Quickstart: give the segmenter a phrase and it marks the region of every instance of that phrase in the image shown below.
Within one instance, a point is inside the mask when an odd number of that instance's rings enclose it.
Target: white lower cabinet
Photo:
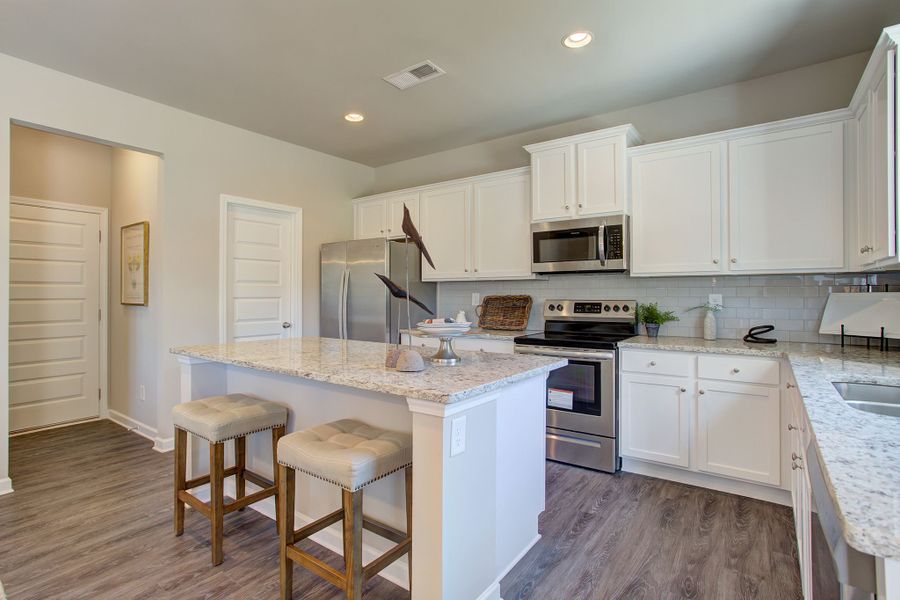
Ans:
[[[773,485],[781,484],[780,441],[780,390],[776,387],[700,379],[697,396],[696,466],[700,471]]]
[[[690,406],[695,384],[686,377],[675,377],[646,374],[630,374],[623,374],[620,380],[621,402],[621,442],[620,451],[622,455],[687,468],[690,463]]]
[[[747,483],[762,484],[767,489],[782,487],[782,474],[785,458],[781,442],[780,362],[774,359],[671,351],[623,349],[621,353],[620,394],[620,452],[623,457],[674,467],[691,483],[707,485],[711,476],[746,482],[733,490],[738,493],[747,490]]]
[[[809,428],[802,404],[802,400],[794,382],[789,380],[786,391],[786,399],[790,406],[790,416],[787,427],[790,441],[790,484],[799,562],[803,594],[805,598],[811,598],[812,588],[812,553],[811,532],[812,504],[810,483],[806,468],[806,456],[809,439]]]

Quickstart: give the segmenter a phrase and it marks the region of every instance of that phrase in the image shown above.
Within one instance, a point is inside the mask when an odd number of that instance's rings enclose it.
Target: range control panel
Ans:
[[[588,319],[611,319],[634,320],[637,302],[633,300],[592,300],[588,301],[576,300],[547,300],[544,304],[544,317],[548,319],[570,318],[575,319],[581,318]]]

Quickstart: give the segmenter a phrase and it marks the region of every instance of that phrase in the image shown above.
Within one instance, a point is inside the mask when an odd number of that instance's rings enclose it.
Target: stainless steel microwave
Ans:
[[[532,272],[544,274],[553,273],[588,272],[622,272],[628,269],[628,217],[624,215],[537,223],[532,224]]]

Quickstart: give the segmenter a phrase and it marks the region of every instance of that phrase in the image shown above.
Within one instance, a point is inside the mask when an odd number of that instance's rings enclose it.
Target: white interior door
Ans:
[[[101,293],[100,214],[12,203],[10,207],[10,323],[9,370],[10,430],[18,431],[98,417],[100,408],[100,299]]]
[[[262,207],[228,202],[226,206],[225,273],[225,337],[227,341],[275,339],[299,335],[299,288],[296,265],[301,258],[296,249],[295,214]]]

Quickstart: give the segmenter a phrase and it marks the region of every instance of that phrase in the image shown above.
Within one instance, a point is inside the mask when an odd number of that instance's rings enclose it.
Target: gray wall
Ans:
[[[374,184],[368,191],[372,193],[387,191],[528,165],[531,160],[523,145],[628,123],[634,124],[647,143],[718,131],[846,107],[858,82],[870,54],[866,52],[782,73],[590,117],[386,165],[376,168]]]
[[[441,316],[454,316],[461,307],[470,317],[474,316],[471,294],[476,291],[483,297],[489,294],[529,294],[534,300],[528,329],[543,329],[542,304],[545,299],[633,299],[640,303],[657,302],[662,309],[675,311],[681,320],[663,326],[659,335],[672,336],[703,337],[702,321],[705,311],[688,309],[705,303],[711,293],[722,294],[724,308],[718,315],[718,337],[728,339],[741,338],[752,325],[771,324],[777,328],[771,335],[785,341],[830,343],[835,341],[835,336],[817,334],[827,294],[831,292],[859,291],[866,285],[891,285],[890,291],[900,291],[900,273],[868,275],[847,274],[833,275],[802,275],[637,278],[616,274],[554,275],[542,280],[495,282],[452,282],[439,284],[438,311]]]

